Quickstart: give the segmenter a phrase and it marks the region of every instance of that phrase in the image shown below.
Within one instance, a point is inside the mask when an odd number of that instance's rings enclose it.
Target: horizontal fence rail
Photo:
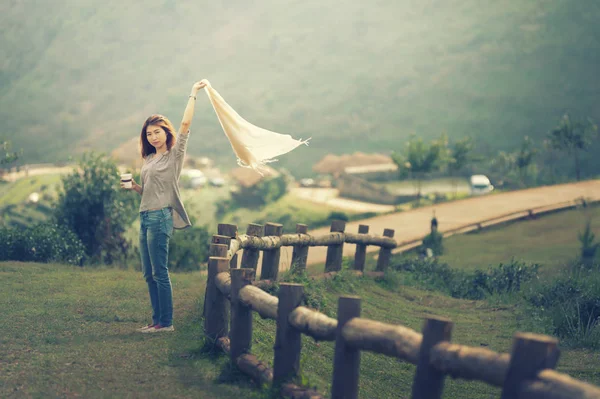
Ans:
[[[362,318],[360,314],[361,298],[341,295],[338,302],[337,320],[303,306],[304,286],[297,284],[280,283],[278,296],[273,296],[259,287],[277,279],[280,247],[294,246],[291,269],[304,269],[309,246],[328,246],[325,272],[335,272],[341,270],[343,244],[351,242],[357,244],[353,268],[359,273],[364,272],[365,249],[369,244],[380,247],[377,269],[380,273],[388,268],[391,250],[400,246],[393,238],[394,231],[387,228],[381,236],[367,234],[368,226],[360,225],[358,233],[346,233],[344,221],[333,221],[330,235],[314,237],[307,234],[307,226],[298,224],[296,234],[284,234],[280,225],[271,222],[263,226],[250,224],[246,234],[238,235],[237,226],[221,224],[211,243],[205,298],[204,327],[206,335],[230,357],[232,364],[261,384],[273,384],[279,387],[282,396],[293,398],[324,398],[313,389],[293,384],[299,373],[302,334],[319,341],[335,341],[331,398],[358,398],[360,353],[367,351],[403,360],[416,366],[412,389],[412,399],[434,399],[442,397],[445,376],[482,382],[502,388],[502,398],[600,399],[600,388],[554,371],[559,356],[558,341],[548,336],[520,332],[515,334],[511,353],[498,353],[488,349],[450,343],[453,324],[449,319],[432,317],[425,320],[421,333],[407,327]],[[257,359],[251,352],[253,324],[252,312],[276,322],[273,368]],[[546,212],[577,205],[573,201],[540,210]],[[260,251],[264,252],[260,281],[255,281]],[[243,248],[242,268],[237,268],[237,254]],[[509,220],[504,216],[494,220]],[[528,210],[528,216],[536,213]]]

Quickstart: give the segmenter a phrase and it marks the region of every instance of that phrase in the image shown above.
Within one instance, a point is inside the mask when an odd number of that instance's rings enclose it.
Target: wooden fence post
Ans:
[[[230,239],[235,239],[237,236],[237,225],[229,224],[218,224],[218,235],[228,236]],[[230,264],[230,268],[237,268],[238,264],[238,257],[236,252],[231,258]]]
[[[444,318],[432,318],[427,319],[424,324],[423,331],[423,337],[418,357],[417,367],[412,388],[412,399],[440,399],[442,394],[445,375],[430,364],[430,350],[437,344],[441,342],[450,340],[453,323],[449,320]]]
[[[356,248],[354,264],[354,270],[364,271],[366,256],[366,250],[367,246],[363,244],[356,244]],[[369,230],[369,226],[360,224],[358,230],[358,234],[368,234]]]
[[[212,257],[227,257],[228,247],[227,245],[223,244],[219,244],[211,243],[209,249],[209,258]]]
[[[327,251],[326,261],[325,266],[325,272],[337,271],[341,270],[343,255],[343,241],[341,244],[329,245]],[[330,232],[339,232],[343,233],[345,229],[346,222],[342,220],[334,220],[331,225]]]
[[[221,235],[213,235],[211,240],[211,244],[218,244],[225,245],[227,250],[225,256],[223,257],[227,257],[227,251],[229,250],[231,242],[231,238],[227,236]]]
[[[223,244],[219,244],[211,243],[209,249],[209,260],[211,256],[212,257],[227,257],[228,245]],[[206,316],[207,297],[208,289],[205,289],[205,294],[203,308],[203,314],[202,312],[203,317]],[[213,236],[213,242],[215,237]]]
[[[385,271],[389,265],[390,260],[391,256],[391,248],[387,248],[381,247],[379,252],[376,270],[379,271]],[[393,238],[395,233],[393,229],[384,229],[383,236]]]
[[[332,387],[331,395],[333,399],[354,399],[358,397],[358,390],[360,359],[360,350],[354,349],[350,347],[346,344],[342,335],[342,330],[345,324],[353,318],[360,317],[361,309],[361,301],[359,297],[351,296],[341,296],[338,301],[338,323],[336,333]]]
[[[243,268],[250,268],[256,271],[260,252],[259,250],[250,248],[245,248],[242,255],[241,266]],[[250,223],[246,231],[246,235],[250,236],[263,237],[263,226],[259,224],[254,224]]]
[[[296,307],[300,306],[303,299],[304,291],[303,285],[299,284],[281,283],[279,290],[278,299],[277,328],[274,349],[274,383],[278,384],[294,377],[298,374],[300,365],[301,343],[301,332],[294,329],[289,322],[289,315]]]
[[[229,259],[222,257],[210,257],[208,265],[208,274],[206,290],[206,313],[204,321],[204,329],[208,337],[215,341],[220,338],[227,336],[228,332],[229,310],[229,301],[226,296],[221,293],[216,284],[215,279],[218,273],[229,271]]]
[[[514,337],[509,367],[504,382],[501,399],[517,398],[522,381],[535,379],[538,372],[544,369],[554,369],[559,357],[558,340],[548,336],[529,333],[516,333]]]
[[[306,269],[307,258],[308,254],[309,246],[303,245],[296,245],[293,247],[293,251],[291,263],[291,270],[301,271]],[[307,234],[308,230],[308,226],[304,224],[296,224],[296,234]]]
[[[280,258],[280,248],[269,250],[263,250],[263,257],[261,269],[261,275],[260,279],[263,280],[267,279],[276,280],[278,275],[279,264]],[[264,232],[265,236],[281,236],[283,232],[283,226],[280,224],[270,222],[265,224],[265,228]]]
[[[247,285],[251,284],[254,279],[255,270],[251,268],[243,268],[239,269],[231,269],[231,308],[230,341],[230,357],[233,364],[235,364],[235,360],[241,355],[249,352],[251,347],[253,326],[252,321],[252,309],[243,305],[239,301],[239,291]]]

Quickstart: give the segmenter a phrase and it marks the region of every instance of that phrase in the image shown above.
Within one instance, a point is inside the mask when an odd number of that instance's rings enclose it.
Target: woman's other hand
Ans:
[[[194,83],[192,90],[193,93],[195,94],[202,89],[207,85],[205,79],[201,80],[201,81]]]

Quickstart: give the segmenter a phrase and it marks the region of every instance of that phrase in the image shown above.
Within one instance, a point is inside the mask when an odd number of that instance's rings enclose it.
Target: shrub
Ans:
[[[417,284],[444,292],[456,298],[471,299],[483,299],[492,295],[508,294],[520,291],[524,282],[537,278],[539,265],[535,264],[530,265],[514,260],[507,264],[501,264],[495,267],[491,267],[487,271],[477,270],[473,272],[467,272],[451,269],[446,263],[441,263],[436,259],[419,259],[403,258],[392,265],[393,269],[401,271],[410,272],[413,279]]]
[[[581,273],[566,273],[557,279],[534,286],[527,294],[527,298],[533,307],[532,311],[550,324],[550,333],[556,335],[570,345],[576,346],[596,348],[600,347],[600,276],[596,273],[585,272]]]
[[[200,270],[200,263],[206,263],[208,259],[209,248],[211,235],[206,227],[194,227],[196,226],[177,232],[171,237],[169,244],[169,268],[174,271],[185,271]]]
[[[65,225],[75,233],[84,245],[87,257],[93,263],[103,262],[109,264],[121,260],[127,260],[130,246],[124,236],[126,229],[137,216],[137,208],[139,204],[139,196],[131,192],[121,190],[119,186],[119,172],[113,161],[101,155],[92,154],[84,155],[77,170],[61,179],[63,186],[59,196],[54,214],[54,220],[61,225]]]
[[[422,250],[425,250],[426,248],[430,248],[436,256],[442,255],[444,253],[443,240],[443,235],[437,231],[433,231],[425,237],[422,242]]]
[[[0,260],[6,261],[7,260],[29,262],[54,262],[81,265],[84,259],[85,254],[83,245],[76,235],[71,231],[64,227],[51,223],[40,223],[29,227],[24,228],[12,227],[0,227]]]
[[[595,242],[595,236],[591,229],[591,221],[587,220],[584,231],[578,234],[578,238],[581,244],[581,258],[583,262],[588,264],[591,263],[595,256],[597,251],[600,244]]]
[[[334,220],[337,220],[348,221],[349,219],[348,215],[346,213],[339,211],[332,211],[329,215],[327,219],[328,222],[330,222]]]

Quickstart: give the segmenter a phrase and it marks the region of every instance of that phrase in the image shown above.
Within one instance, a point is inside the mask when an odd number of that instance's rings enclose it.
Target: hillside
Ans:
[[[311,145],[280,158],[296,175],[310,171],[310,165],[328,152],[385,151],[401,148],[403,139],[413,132],[429,138],[446,131],[450,137],[474,136],[486,147],[495,149],[517,145],[525,134],[538,138],[558,121],[565,109],[600,120],[600,82],[596,74],[600,59],[600,3],[595,0],[572,2],[565,0],[508,0],[483,6],[476,0],[422,1],[381,1],[371,7],[359,2],[276,1],[176,2],[172,0],[116,1],[73,0],[49,3],[29,1],[5,1],[0,7],[1,52],[3,63],[0,72],[0,116],[4,122],[0,135],[11,139],[15,148],[24,150],[23,162],[61,161],[86,149],[110,151],[138,134],[144,118],[155,111],[165,114],[177,124],[181,117],[192,82],[205,77],[242,116],[259,126],[303,138],[312,137]],[[209,154],[218,156],[221,163],[231,165],[235,160],[207,98],[200,96],[188,150],[195,155]]]
[[[147,289],[139,271],[129,270],[83,268],[67,266],[12,262],[0,262],[0,274],[8,290],[0,290],[0,303],[12,323],[6,324],[0,341],[0,397],[164,397],[166,391],[171,398],[272,398],[267,392],[258,390],[249,379],[229,366],[228,358],[206,350],[211,346],[202,332],[201,314],[205,277],[201,272],[172,274],[176,332],[168,335],[149,336],[136,333],[135,329],[144,324],[148,316]],[[499,306],[481,301],[456,300],[436,293],[403,286],[391,290],[373,281],[354,279],[321,287],[311,298],[323,303],[323,312],[335,317],[337,296],[351,292],[363,298],[363,316],[420,330],[423,317],[433,314],[449,317],[456,323],[451,340],[472,346],[484,345],[490,350],[509,352],[513,335],[521,318],[512,304]],[[397,398],[401,392],[410,392],[415,366],[385,356],[365,352],[361,357],[360,398]],[[326,394],[330,388],[334,342],[320,342],[304,337],[301,366],[304,378]],[[597,384],[598,351],[566,348],[562,350],[558,370],[580,379]],[[499,389],[477,382],[446,378],[444,397],[450,399],[477,399],[500,396]],[[275,323],[255,315],[253,353],[272,366]]]

